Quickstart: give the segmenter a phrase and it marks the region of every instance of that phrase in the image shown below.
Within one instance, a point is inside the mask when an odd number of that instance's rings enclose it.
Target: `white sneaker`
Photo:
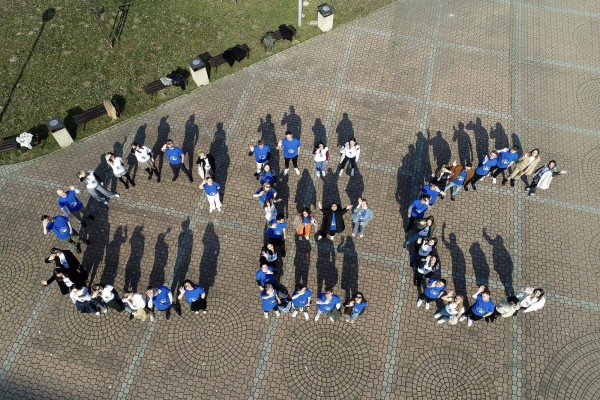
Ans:
[[[360,234],[359,237],[362,238],[364,237],[364,234]]]
[[[355,173],[355,171],[352,167],[351,172],[351,176],[353,177]]]
[[[209,209],[209,213],[212,213],[214,210],[215,209]]]
[[[441,314],[440,313],[436,313],[435,315],[434,313],[434,318],[437,319],[441,317]]]
[[[322,237],[320,234],[317,238],[317,240],[321,240],[322,238]]]
[[[121,196],[117,193],[116,192],[114,197],[118,198]]]
[[[107,314],[108,312],[108,308],[104,308],[103,310],[104,314]]]
[[[264,318],[267,319],[269,318],[268,312],[264,312]]]
[[[340,169],[339,176],[340,177],[344,176],[343,175],[343,172],[345,171],[341,170]]]
[[[496,184],[497,180],[496,178],[492,178],[492,183],[495,184]]]
[[[220,208],[217,209],[218,212],[222,212],[222,209]]]
[[[150,322],[153,322],[154,321],[154,317],[155,316],[151,315],[149,317]]]
[[[195,315],[198,315],[199,313],[199,311],[195,311]]]
[[[321,176],[321,173],[318,169],[316,172],[317,177]]]
[[[109,205],[108,204],[107,200],[104,200],[103,204],[105,205]]]
[[[425,310],[429,310],[430,309],[430,305],[429,302],[426,302],[425,306]]]
[[[419,299],[416,304],[418,308],[419,307],[422,305],[423,301],[424,300]]]
[[[203,314],[207,314],[207,310],[205,310],[204,309]]]
[[[300,172],[298,168],[294,168],[295,173],[298,175],[300,175]]]
[[[292,318],[296,318],[298,314],[298,311],[297,310],[292,313]]]
[[[283,173],[283,176],[286,176],[288,174],[289,170],[290,169],[285,169]]]
[[[96,312],[95,314],[96,316],[100,316],[100,312]]]
[[[463,315],[459,318],[459,322],[460,320],[461,322],[465,320],[467,317],[464,315]]]
[[[276,317],[278,317],[279,319],[280,315],[280,312],[278,311],[273,312],[275,313]]]
[[[332,322],[335,322],[333,317],[331,316],[329,316],[329,320]]]
[[[309,316],[308,312],[304,312],[305,321],[306,320],[308,321],[309,320]]]
[[[357,235],[354,233],[353,232],[351,236],[354,237]]]
[[[323,177],[327,176],[326,175],[326,172],[324,171],[321,172]]]
[[[317,313],[315,316],[314,321],[318,321],[320,317],[320,313]]]
[[[443,317],[441,320],[440,318],[437,322],[437,324],[442,324],[446,322],[446,321]]]
[[[468,327],[471,327],[473,324],[473,320],[470,319],[470,318],[466,321],[468,321]]]

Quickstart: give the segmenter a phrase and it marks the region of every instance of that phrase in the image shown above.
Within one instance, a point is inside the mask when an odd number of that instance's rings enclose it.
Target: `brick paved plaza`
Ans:
[[[351,25],[343,26],[42,159],[0,168],[0,197],[4,230],[0,246],[1,399],[141,399],[145,398],[286,399],[596,399],[600,397],[600,298],[598,273],[600,202],[592,184],[594,158],[600,155],[600,2],[589,0],[470,0],[400,0]],[[195,315],[184,305],[183,317],[159,315],[154,323],[127,320],[127,314],[80,315],[56,287],[39,285],[52,271],[43,261],[52,246],[64,247],[53,235],[42,236],[39,215],[57,213],[55,189],[78,183],[74,174],[82,168],[97,168],[102,175],[108,170],[99,157],[106,151],[120,152],[134,139],[158,150],[169,136],[186,151],[187,162],[195,162],[197,150],[208,151],[217,157],[218,179],[224,189],[224,212],[209,214],[207,200],[195,184],[182,177],[174,183],[165,159],[162,182],[147,181],[145,171],[137,171],[137,187],[126,190],[119,184],[120,197],[106,206],[90,201],[96,218],[85,231],[91,243],[80,256],[93,281],[144,290],[149,283],[171,286],[187,276],[208,289],[208,315]],[[437,219],[443,277],[460,293],[471,295],[479,284],[488,284],[497,300],[509,289],[531,284],[546,289],[548,301],[543,310],[488,324],[435,325],[432,310],[416,309],[416,291],[403,242],[403,218],[421,183],[441,161],[475,159],[492,149],[516,143],[527,150],[539,146],[544,163],[552,159],[569,172],[533,198],[525,197],[521,181],[513,188],[482,182],[477,192],[461,192],[455,201],[438,201],[431,212]],[[264,320],[254,276],[263,237],[264,219],[252,194],[258,188],[247,147],[261,137],[271,144],[289,127],[304,144],[300,158],[301,176],[292,173],[277,184],[284,201],[279,204],[291,223],[299,206],[339,199],[345,205],[364,195],[376,214],[363,239],[349,237],[349,215],[345,234],[331,241],[296,242],[289,238],[282,283],[291,288],[298,279],[306,280],[314,293],[331,283],[341,298],[360,289],[370,302],[366,312],[354,325],[283,317]],[[362,147],[357,176],[316,178],[310,153],[315,139],[326,139],[332,149],[355,134]]]

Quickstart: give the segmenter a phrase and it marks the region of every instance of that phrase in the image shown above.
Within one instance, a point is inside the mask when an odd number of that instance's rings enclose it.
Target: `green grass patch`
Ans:
[[[93,15],[89,11],[88,2],[83,0],[62,0],[58,2],[43,0],[21,0],[16,2],[0,2],[0,9],[3,21],[0,25],[0,35],[3,39],[4,55],[0,60],[0,104],[4,106],[0,128],[0,138],[9,138],[27,130],[46,134],[45,121],[53,116],[65,117],[100,104],[103,99],[118,95],[123,97],[126,103],[120,121],[155,107],[184,93],[178,88],[168,88],[152,96],[143,93],[143,86],[179,67],[186,68],[191,58],[205,52],[215,55],[236,44],[248,44],[252,51],[249,59],[231,67],[224,65],[210,75],[213,81],[267,57],[258,40],[266,31],[274,30],[281,24],[291,24],[297,27],[297,0],[214,0],[131,0],[120,40],[112,49],[106,42]],[[335,27],[368,14],[394,0],[332,0],[328,3],[335,7]],[[51,137],[44,144],[22,154],[18,150],[0,154],[0,164],[24,161],[55,150],[58,146]],[[310,26],[309,21],[316,20],[316,8],[322,1],[309,0],[310,4],[305,6],[303,24],[298,30],[297,40],[302,42],[321,33],[316,26]],[[112,125],[109,117],[101,117],[76,130],[76,141]],[[103,0],[104,12],[102,17],[110,30],[122,0]],[[42,16],[49,7],[56,9],[51,21],[42,24]],[[278,41],[273,52],[280,52],[294,45],[285,41]],[[188,92],[196,86],[190,78]]]

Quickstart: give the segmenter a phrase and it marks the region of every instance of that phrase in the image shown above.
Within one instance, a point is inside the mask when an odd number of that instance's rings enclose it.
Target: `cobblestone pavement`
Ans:
[[[600,2],[589,0],[470,0],[408,0],[395,2],[368,17],[343,26],[56,153],[28,163],[0,169],[0,199],[4,229],[0,246],[0,324],[0,391],[2,399],[135,399],[148,398],[315,399],[427,399],[436,397],[466,399],[597,399],[600,395],[599,279],[598,274],[600,204],[593,188],[595,157],[600,157]],[[114,312],[99,317],[76,314],[73,306],[53,287],[42,288],[39,282],[51,273],[43,259],[58,240],[41,234],[39,214],[56,212],[54,189],[75,183],[76,170],[97,167],[100,174],[107,172],[99,156],[112,149],[119,154],[134,139],[157,149],[170,137],[183,147],[191,164],[198,150],[209,151],[217,157],[218,180],[224,188],[224,213],[209,214],[204,195],[184,178],[171,182],[171,171],[165,164],[161,183],[146,180],[144,171],[137,171],[137,185],[106,206],[89,202],[96,217],[85,233],[91,242],[81,256],[93,282],[112,282],[118,290],[129,287],[143,291],[148,283],[176,285],[186,276],[208,288],[209,314],[197,316],[184,307],[184,316],[142,324]],[[472,159],[510,143],[542,148],[542,160],[558,159],[559,167],[570,172],[533,198],[524,198],[522,182],[513,189],[484,181],[477,192],[461,192],[455,201],[438,201],[432,212],[438,221],[443,275],[458,292],[471,294],[479,283],[487,283],[497,299],[508,289],[530,284],[546,288],[549,300],[544,310],[489,324],[436,326],[432,310],[417,309],[407,254],[402,248],[402,219],[421,182],[439,162]],[[339,234],[334,243],[289,241],[282,282],[290,288],[296,280],[306,280],[313,291],[331,283],[340,297],[361,290],[371,304],[356,325],[290,319],[289,315],[263,320],[254,276],[265,223],[251,194],[257,187],[247,147],[262,136],[270,144],[288,128],[294,131],[304,145],[300,160],[302,176],[291,175],[278,183],[289,222],[298,208],[320,200],[355,204],[359,195],[368,198],[376,216],[362,239]],[[357,176],[315,178],[309,153],[315,139],[326,139],[332,149],[355,134],[363,148]]]

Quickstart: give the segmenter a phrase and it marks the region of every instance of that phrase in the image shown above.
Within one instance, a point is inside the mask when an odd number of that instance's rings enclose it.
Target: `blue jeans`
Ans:
[[[407,246],[415,242],[419,239],[419,237],[423,238],[424,240],[428,237],[426,236],[421,236],[420,237],[419,232],[417,232],[408,236],[408,237],[404,244]]]
[[[316,162],[315,160],[315,168],[317,171],[326,172],[326,161],[322,161]]]
[[[454,190],[450,194],[456,196],[462,187],[463,186],[456,185],[455,183],[451,182],[447,184],[445,190],[447,192],[452,188],[454,187]]]
[[[453,314],[448,313],[445,306],[444,306],[439,310],[436,312],[442,316],[438,319],[441,320],[448,321]]]
[[[367,224],[363,222],[362,225],[358,222],[353,222],[353,234],[356,235],[360,230],[360,235],[363,235],[364,233],[365,228]]]

